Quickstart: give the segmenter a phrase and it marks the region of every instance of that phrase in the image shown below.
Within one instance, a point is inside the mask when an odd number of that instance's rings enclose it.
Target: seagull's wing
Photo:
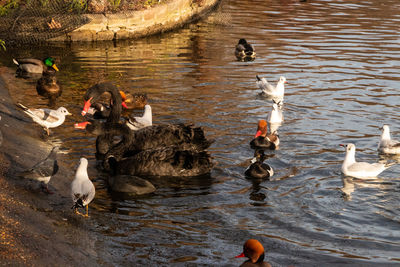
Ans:
[[[257,82],[256,82],[258,86],[262,91],[267,93],[272,92],[275,90],[275,87],[274,87],[269,83],[268,82],[265,78],[259,78],[258,74],[256,77],[257,77]]]
[[[30,109],[23,112],[30,116],[37,122],[41,122],[45,121],[49,123],[54,123],[60,120],[61,118],[59,114],[52,110],[46,109]]]

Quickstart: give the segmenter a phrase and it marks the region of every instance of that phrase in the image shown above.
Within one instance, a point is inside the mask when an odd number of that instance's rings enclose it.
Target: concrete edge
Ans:
[[[159,5],[145,10],[112,14],[84,14],[90,22],[78,28],[73,31],[57,37],[50,39],[47,41],[58,42],[87,41],[85,42],[112,40],[133,39],[161,33],[179,28],[186,24],[199,19],[204,15],[209,12],[219,4],[220,0],[174,0],[168,3]]]

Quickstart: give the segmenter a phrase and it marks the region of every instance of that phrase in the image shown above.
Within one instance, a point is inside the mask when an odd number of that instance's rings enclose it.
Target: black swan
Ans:
[[[136,176],[126,175],[117,175],[113,176],[108,177],[108,183],[112,191],[117,192],[123,193],[127,193],[130,195],[136,195],[136,196],[140,195],[149,194],[155,191],[156,191],[156,189],[153,184],[146,180]]]
[[[151,149],[156,149],[164,147],[174,146],[181,150],[189,150],[197,152],[201,152],[208,148],[212,144],[213,140],[207,140],[201,127],[196,127],[192,125],[178,124],[162,124],[149,126],[136,131],[129,130],[129,127],[124,124],[117,123],[109,124],[93,120],[91,121],[75,124],[75,128],[82,129],[86,129],[87,132],[99,135],[100,134],[106,134],[112,136],[121,136],[122,140],[110,148],[105,157],[113,156],[118,160],[124,157],[133,155],[141,151]],[[101,143],[97,143],[97,145],[101,145]]]
[[[99,83],[89,88],[86,92],[84,98],[85,101],[83,111],[82,109],[82,114],[84,117],[87,113],[91,105],[97,101],[101,97],[103,93],[109,93],[111,98],[110,103],[110,113],[107,118],[106,122],[110,122],[112,123],[119,122],[122,111],[122,99],[119,91],[117,87],[113,84],[109,82],[102,82],[104,83]]]
[[[265,163],[264,164],[264,160],[268,157],[264,154],[264,150],[259,149],[255,151],[255,162],[252,163],[245,172],[246,177],[250,178],[263,179],[268,179],[273,176],[274,172],[272,168],[272,167]]]
[[[267,127],[267,122],[264,120],[260,120],[258,123],[258,128],[255,137],[250,143],[251,148],[256,149],[269,149],[273,150],[277,149],[280,141],[278,136],[275,131],[275,133],[268,134]]]
[[[175,146],[170,147],[164,147],[157,149],[150,149],[139,152],[132,156],[117,161],[116,157],[110,156],[107,160],[112,172],[117,175],[122,174],[126,174],[138,176],[159,176],[182,177],[190,177],[206,175],[210,173],[213,166],[211,155],[206,151],[198,152],[190,150],[179,150],[179,148]]]
[[[82,109],[82,114],[84,117],[87,113],[91,105],[96,102],[96,100],[100,98],[102,94],[107,92],[111,95],[110,106],[110,113],[106,120],[106,124],[114,124],[119,122],[122,110],[122,99],[118,89],[116,86],[109,82],[104,82],[95,85],[89,88],[86,92],[84,98],[85,101],[83,111]],[[113,143],[113,136],[105,132],[105,133],[98,136],[96,140],[96,159],[103,159],[104,155],[108,152]]]

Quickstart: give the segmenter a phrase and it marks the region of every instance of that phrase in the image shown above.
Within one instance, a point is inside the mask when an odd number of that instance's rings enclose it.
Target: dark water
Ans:
[[[64,149],[69,150],[70,166],[74,168],[80,156],[89,157],[91,177],[96,177],[96,197],[91,216],[97,222],[97,231],[103,240],[98,242],[99,264],[119,266],[180,265],[236,266],[242,261],[233,257],[241,252],[243,242],[249,238],[258,238],[266,248],[266,259],[276,266],[369,265],[374,263],[400,265],[400,166],[396,165],[381,174],[379,179],[364,181],[343,177],[340,170],[345,151],[338,144],[352,142],[357,146],[357,158],[371,162],[379,160],[376,150],[383,122],[391,126],[393,136],[400,138],[399,110],[400,96],[400,36],[398,32],[400,21],[400,3],[396,1],[325,1],[321,0],[295,1],[252,1],[226,0],[209,18],[178,31],[140,40],[116,43],[59,45],[10,51],[2,59],[3,64],[12,67],[11,57],[52,55],[61,59],[59,81],[64,90],[56,105],[65,106],[74,114],[64,126],[55,130],[50,142],[61,142]],[[158,189],[154,195],[138,198],[126,198],[108,193],[99,173],[94,168],[94,137],[71,129],[74,122],[79,121],[83,94],[90,85],[105,80],[112,81],[125,91],[148,93],[153,112],[153,123],[170,122],[192,122],[205,128],[207,136],[216,140],[210,149],[217,165],[209,178],[153,181]],[[253,153],[249,145],[259,119],[265,118],[271,107],[271,101],[257,97],[256,74],[275,82],[283,74],[287,80],[284,110],[285,120],[279,131],[281,142],[280,149],[270,153],[269,163],[275,170],[274,180],[256,184],[246,179],[243,174]],[[237,62],[232,52],[239,38],[245,38],[254,45],[258,57],[252,62]],[[22,87],[20,92],[13,92],[14,97],[31,106],[46,106],[47,102],[37,97],[36,92]]]

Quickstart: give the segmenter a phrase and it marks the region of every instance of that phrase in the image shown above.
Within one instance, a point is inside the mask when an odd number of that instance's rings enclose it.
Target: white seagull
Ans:
[[[152,126],[152,111],[151,106],[147,104],[147,105],[144,106],[144,113],[142,117],[133,117],[131,115],[126,123],[129,128],[135,131],[148,126]]]
[[[281,109],[280,109],[276,103],[273,103],[272,109],[268,114],[267,118],[267,122],[272,124],[273,123],[278,124],[282,123],[284,119],[283,117],[283,113]]]
[[[400,154],[400,142],[396,140],[392,140],[390,134],[390,130],[388,125],[383,125],[382,130],[381,138],[378,145],[378,149],[379,153],[396,155],[394,154]]]
[[[48,188],[48,184],[51,178],[57,173],[59,168],[56,157],[58,152],[58,148],[56,145],[51,151],[47,157],[43,160],[34,165],[33,167],[25,171],[18,173],[18,176],[23,178],[35,180],[43,183],[44,187],[43,188],[47,191],[46,192],[50,194],[53,192],[50,192]]]
[[[356,148],[354,144],[350,143],[346,145],[340,145],[346,147],[346,155],[342,165],[341,169],[344,175],[362,179],[374,178],[378,176],[379,174],[392,165],[388,165],[381,163],[356,162],[355,157],[355,152]]]
[[[49,128],[54,128],[59,126],[63,124],[65,120],[65,116],[67,115],[71,115],[73,114],[69,113],[67,109],[63,107],[61,107],[56,110],[48,109],[44,108],[36,109],[30,109],[19,103],[18,102],[18,106],[22,108],[24,112],[25,113],[29,116],[37,123],[43,127],[46,131],[49,136],[50,132],[49,134]]]
[[[268,82],[265,78],[260,78],[257,74],[256,76],[257,80],[257,84],[262,91],[260,95],[269,96],[275,99],[279,100],[280,101],[275,101],[278,103],[282,101],[283,101],[284,95],[284,85],[286,82],[286,78],[283,76],[281,76],[276,86],[275,87]]]
[[[88,176],[87,170],[88,162],[86,158],[81,158],[79,165],[76,171],[75,178],[71,185],[71,194],[74,204],[73,206],[74,212],[83,216],[88,217],[88,205],[93,199],[95,195],[95,189],[94,185]],[[86,214],[84,215],[77,210],[80,207],[86,207]]]

